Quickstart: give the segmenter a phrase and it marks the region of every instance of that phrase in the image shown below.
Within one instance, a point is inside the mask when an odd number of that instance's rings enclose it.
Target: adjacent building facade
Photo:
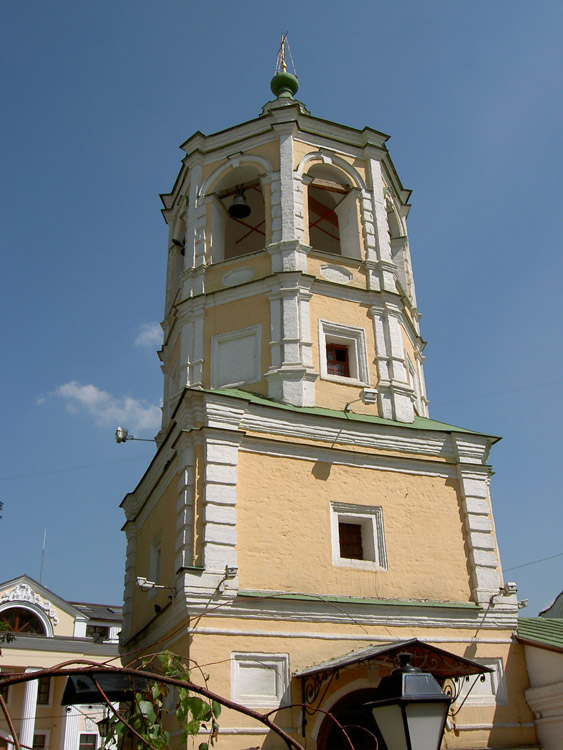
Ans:
[[[5,623],[14,636],[13,642],[1,644],[0,673],[27,672],[51,668],[67,661],[85,659],[100,662],[115,659],[118,664],[118,638],[121,625],[121,607],[66,601],[26,575],[0,584],[0,622]],[[67,677],[43,676],[39,679],[4,687],[2,693],[17,732],[20,745],[35,750],[95,750],[101,745],[96,722],[103,718],[103,707],[99,705],[61,705]],[[0,713],[0,749],[13,750],[13,738],[4,716]]]
[[[504,586],[489,493],[489,452],[496,438],[429,419],[423,371],[423,348],[406,225],[410,192],[403,187],[386,148],[387,136],[370,128],[359,130],[314,117],[294,96],[296,80],[282,71],[271,82],[275,96],[255,119],[209,136],[197,133],[184,143],[182,167],[172,191],[162,197],[169,231],[164,340],[160,354],[164,379],[163,416],[156,455],[139,484],[123,501],[127,550],[122,656],[126,664],[141,649],[170,648],[203,668],[212,689],[246,705],[276,712],[277,722],[307,747],[336,748],[344,745],[326,712],[357,728],[356,747],[377,731],[363,705],[404,648],[457,695],[443,742],[446,748],[537,748],[533,718],[523,696],[527,681],[523,648],[513,640],[518,608],[514,586]],[[233,712],[222,713],[218,746],[239,749],[280,744],[263,727]]]

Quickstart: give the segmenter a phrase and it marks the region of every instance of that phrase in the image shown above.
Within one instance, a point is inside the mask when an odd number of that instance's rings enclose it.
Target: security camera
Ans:
[[[499,591],[505,596],[509,596],[517,594],[517,584],[514,582],[507,582]]]

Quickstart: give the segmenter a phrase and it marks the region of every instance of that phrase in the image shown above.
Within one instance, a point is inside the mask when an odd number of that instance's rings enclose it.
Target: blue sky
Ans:
[[[314,115],[360,128],[367,125],[390,134],[389,149],[404,185],[413,190],[409,232],[426,355],[426,375],[432,417],[505,438],[493,449],[493,506],[506,579],[518,581],[519,597],[530,599],[526,614],[534,615],[563,589],[563,560],[560,449],[563,418],[560,283],[562,272],[563,205],[561,138],[563,119],[563,5],[559,2],[428,0],[239,2],[27,0],[0,7],[0,54],[2,58],[1,231],[4,266],[1,281],[2,368],[0,473],[2,581],[24,572],[39,578],[43,534],[48,531],[42,582],[67,599],[119,603],[122,592],[124,548],[120,500],[139,480],[154,450],[151,443],[114,444],[113,431],[122,422],[135,436],[150,437],[156,432],[162,385],[154,332],[163,312],[167,236],[157,193],[170,190],[180,165],[179,145],[197,129],[208,134],[255,117],[267,100],[281,31],[287,30],[300,81],[299,97]],[[516,566],[554,555],[553,559],[512,570]]]

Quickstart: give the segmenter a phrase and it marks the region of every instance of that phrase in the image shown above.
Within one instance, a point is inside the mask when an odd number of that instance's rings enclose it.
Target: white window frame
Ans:
[[[480,693],[476,691],[480,683],[479,677],[473,688],[469,691],[475,680],[475,676],[470,676],[468,682],[464,678],[456,704],[459,705],[465,700],[464,705],[487,706],[494,705],[503,706],[508,704],[503,658],[499,657],[497,658],[481,658],[477,661],[484,666],[490,667],[494,671],[484,673],[486,686],[489,688],[486,693],[482,688]]]
[[[211,344],[211,388],[215,389],[231,387],[235,387],[240,385],[259,382],[261,378],[261,325],[257,325],[213,336]],[[220,345],[227,342],[235,341],[243,338],[253,339],[254,343],[255,358],[254,367],[254,372],[248,377],[242,380],[234,381],[226,380],[221,371],[220,360]]]
[[[369,373],[367,353],[365,329],[340,324],[320,319],[319,324],[319,354],[321,379],[352,385],[369,386]],[[350,377],[328,374],[326,350],[327,344],[335,344],[347,347],[348,354]]]
[[[372,570],[387,570],[387,565],[383,521],[383,509],[378,506],[365,506],[339,502],[333,502],[331,506],[331,532],[333,565]],[[366,556],[363,560],[340,557],[340,540],[339,523],[351,523],[361,526],[362,540],[362,548]]]
[[[274,654],[267,653],[231,652],[231,696],[233,700],[249,707],[260,708],[278,708],[286,696],[289,688],[289,655],[285,653]],[[244,668],[253,666],[264,667],[275,671],[276,687],[275,695],[265,696],[253,691],[246,683],[245,676],[243,672]]]

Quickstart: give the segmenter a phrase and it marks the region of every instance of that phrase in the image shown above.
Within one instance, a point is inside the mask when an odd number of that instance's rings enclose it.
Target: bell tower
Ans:
[[[283,41],[268,101],[257,118],[209,136],[197,132],[183,144],[183,163],[172,192],[162,196],[169,231],[167,285],[161,357],[165,383],[162,426],[155,455],[136,488],[123,499],[127,548],[121,653],[126,664],[162,645],[209,672],[209,689],[269,715],[279,708],[277,722],[306,747],[339,747],[330,710],[343,725],[359,723],[348,709],[376,699],[373,692],[399,652],[410,651],[418,668],[433,669],[437,679],[485,675],[475,699],[468,699],[464,679],[446,743],[448,747],[536,747],[531,713],[524,704],[524,656],[513,637],[518,611],[515,584],[503,580],[489,491],[489,451],[498,438],[429,419],[424,385],[423,351],[406,228],[410,193],[401,184],[386,147],[387,136],[370,128],[359,130],[312,116],[297,96],[298,80],[285,64],[286,45]],[[221,748],[275,747],[266,731],[229,712],[221,715]],[[504,664],[511,681],[503,699]]]
[[[410,192],[403,188],[386,148],[387,136],[371,128],[357,129],[313,117],[295,96],[299,87],[296,76],[287,71],[284,39],[271,85],[274,96],[255,119],[209,136],[197,133],[181,146],[185,154],[173,191],[162,196],[164,217],[169,226],[168,265],[162,365],[165,380],[162,430],[166,428],[184,387],[211,390],[235,388],[298,407],[320,407],[342,410],[353,401],[353,410],[404,423],[428,415],[423,373],[423,352],[406,227]],[[358,396],[366,392],[373,403],[367,407]]]

